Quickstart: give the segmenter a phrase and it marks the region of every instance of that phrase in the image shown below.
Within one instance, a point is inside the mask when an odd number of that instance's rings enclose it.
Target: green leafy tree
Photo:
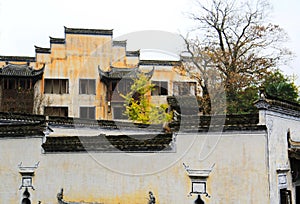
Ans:
[[[284,76],[280,70],[274,70],[267,76],[263,80],[261,85],[269,96],[297,103],[299,103],[299,94],[298,87],[294,83],[288,76]],[[258,101],[259,86],[250,86],[245,89],[238,92],[237,97],[238,97],[235,103],[230,103],[227,107],[229,112],[241,114],[242,113],[254,113],[258,110],[252,105],[257,99]]]
[[[271,96],[281,99],[294,102],[299,103],[299,93],[298,88],[295,84],[290,78],[285,76],[278,70],[266,77],[265,81],[263,85],[265,88],[266,93]]]
[[[258,87],[254,86],[250,86],[252,87],[247,87],[246,89],[242,90],[237,93],[237,99],[234,101],[233,101],[227,105],[227,111],[230,113],[240,114],[253,113],[257,112],[257,110],[255,106],[253,105],[254,103],[258,98],[258,91],[259,91]]]
[[[124,114],[128,116],[129,119],[135,122],[146,124],[160,124],[168,122],[172,119],[172,113],[167,113],[168,104],[162,104],[158,106],[155,104],[151,103],[150,98],[150,92],[154,89],[154,85],[150,83],[148,78],[144,74],[140,74],[134,81],[133,85],[131,87],[130,92],[122,96],[125,100],[125,106],[126,110],[125,110]]]

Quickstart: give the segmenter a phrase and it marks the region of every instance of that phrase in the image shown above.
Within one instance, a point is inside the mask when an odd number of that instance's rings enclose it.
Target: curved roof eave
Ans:
[[[7,64],[7,65],[0,69],[0,76],[9,77],[11,76],[16,77],[35,77],[40,76],[44,73],[45,65],[44,63],[43,66],[43,67],[37,70],[33,69],[34,68],[27,66],[29,65],[10,64]]]

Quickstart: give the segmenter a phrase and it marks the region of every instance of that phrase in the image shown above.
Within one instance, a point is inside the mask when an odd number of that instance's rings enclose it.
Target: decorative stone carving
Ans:
[[[34,190],[35,190],[32,183],[32,178],[34,175],[35,171],[37,168],[39,164],[39,162],[38,162],[33,166],[22,166],[22,162],[18,165],[19,171],[20,175],[21,173],[22,179],[22,183],[19,189],[19,190],[23,188],[24,186],[27,189],[29,187],[33,189]]]
[[[149,199],[148,204],[155,204],[156,202],[155,198],[152,192],[150,190],[149,192]]]
[[[265,110],[269,109],[270,105],[270,103],[269,105],[265,99],[261,99],[255,103],[255,106],[260,110]]]
[[[61,188],[61,190],[57,195],[57,200],[60,202],[58,203],[62,203],[63,195],[63,188]]]
[[[30,193],[28,192],[28,188],[26,188],[23,194],[22,204],[31,204],[31,202],[29,198],[30,197]]]
[[[205,204],[203,200],[202,200],[200,195],[199,194],[197,198],[194,202],[194,204]]]
[[[207,179],[213,168],[214,168],[215,164],[214,163],[210,169],[192,169],[187,165],[183,163],[183,165],[187,173],[191,180],[192,185],[190,195],[193,194],[199,194],[197,195],[203,194],[207,196],[205,197],[209,197],[211,196],[207,193],[206,188]]]

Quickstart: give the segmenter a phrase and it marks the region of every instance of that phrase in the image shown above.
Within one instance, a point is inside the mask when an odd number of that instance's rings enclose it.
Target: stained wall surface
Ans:
[[[35,101],[42,101],[35,103],[33,113],[38,114],[44,114],[45,107],[56,108],[63,108],[67,109],[67,116],[72,117],[81,117],[80,112],[80,108],[90,108],[94,109],[94,114],[93,119],[113,119],[113,115],[107,99],[107,85],[101,81],[99,74],[99,68],[103,71],[110,71],[112,67],[128,69],[139,67],[145,71],[154,69],[152,81],[164,81],[168,82],[168,91],[166,95],[154,96],[152,101],[158,104],[167,103],[166,96],[173,96],[173,81],[194,81],[186,77],[182,76],[174,69],[181,61],[154,60],[150,63],[140,61],[140,51],[127,51],[126,46],[126,41],[113,41],[113,30],[65,28],[65,38],[56,38],[50,37],[50,44],[49,48],[43,48],[35,46],[36,57],[4,56],[0,56],[0,67],[4,67],[7,62],[15,64],[25,64],[29,62],[29,65],[35,69],[39,69],[45,65],[43,78],[35,84]],[[61,80],[52,83],[67,83],[67,90],[60,93],[52,93],[46,92],[47,86],[45,80]],[[80,80],[93,80],[95,83],[95,90],[90,93],[81,93],[81,87]]]
[[[108,204],[134,204],[147,203],[148,192],[152,191],[158,203],[164,204],[171,203],[193,203],[197,195],[188,196],[191,191],[191,181],[183,163],[191,169],[198,170],[212,169],[207,179],[207,192],[211,198],[202,196],[206,203],[224,204],[233,203],[269,203],[269,193],[267,159],[267,152],[266,147],[267,139],[265,131],[257,131],[246,133],[233,131],[221,134],[212,133],[188,134],[184,133],[176,135],[176,143],[173,151],[152,153],[129,153],[119,152],[107,153],[103,152],[77,153],[43,153],[42,145],[42,138],[34,138],[16,139],[8,138],[0,140],[0,177],[3,184],[0,188],[0,203],[19,203],[24,189],[19,190],[21,183],[21,176],[18,171],[18,165],[21,161],[24,166],[32,166],[38,162],[40,163],[33,178],[33,183],[35,190],[29,189],[32,203],[42,202],[48,204],[57,202],[56,196],[60,189],[64,188],[64,200],[73,201],[97,202]]]

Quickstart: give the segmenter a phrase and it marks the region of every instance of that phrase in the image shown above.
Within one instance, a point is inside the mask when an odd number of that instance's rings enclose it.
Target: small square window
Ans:
[[[173,85],[173,95],[178,96],[192,96],[196,95],[196,83],[194,82],[174,82]]]
[[[126,110],[124,106],[113,106],[113,119],[115,119],[128,120],[128,116],[124,115],[125,110]]]
[[[53,116],[68,117],[68,107],[48,107],[50,106],[44,108],[44,115]]]
[[[151,91],[151,95],[154,96],[168,95],[168,82],[164,81],[152,81],[152,85],[153,84],[155,85],[153,90]]]
[[[79,94],[84,94],[95,95],[96,93],[96,80],[94,79],[79,79]]]
[[[32,185],[32,177],[22,177],[22,186],[25,187],[31,187]]]
[[[80,107],[80,118],[85,119],[93,119],[97,118],[95,116],[95,107]]]
[[[203,194],[207,193],[206,192],[206,182],[192,182],[192,193]]]
[[[130,92],[132,84],[134,83],[132,82],[134,81],[130,80],[123,79],[121,80],[117,83],[117,91],[120,93],[125,95],[126,94],[129,92]]]

